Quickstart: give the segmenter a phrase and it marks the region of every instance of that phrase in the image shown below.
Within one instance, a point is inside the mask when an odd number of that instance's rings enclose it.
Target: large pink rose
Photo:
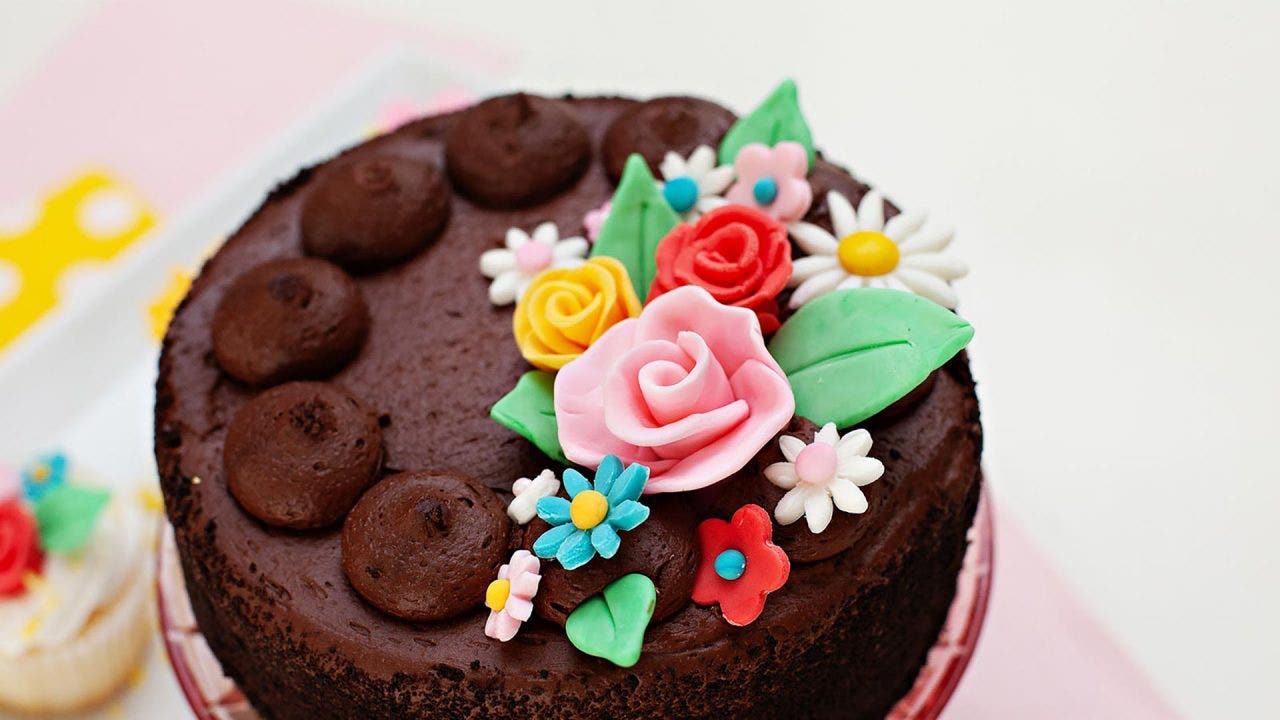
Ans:
[[[560,442],[568,460],[594,469],[607,454],[648,466],[652,472],[645,493],[686,491],[716,483],[742,468],[794,415],[794,399],[786,376],[765,348],[758,319],[752,310],[721,305],[701,287],[687,286],[672,290],[651,301],[638,318],[623,320],[608,330],[579,357],[562,368],[555,379],[554,400]]]

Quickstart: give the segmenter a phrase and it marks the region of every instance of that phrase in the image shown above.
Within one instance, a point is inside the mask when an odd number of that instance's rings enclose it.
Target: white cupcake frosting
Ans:
[[[143,566],[148,547],[151,518],[128,494],[117,492],[102,513],[89,541],[76,556],[46,554],[40,578],[23,594],[13,598],[0,599],[0,656],[18,657],[28,653],[62,646],[72,641],[82,632],[96,612],[109,606],[118,599]]]

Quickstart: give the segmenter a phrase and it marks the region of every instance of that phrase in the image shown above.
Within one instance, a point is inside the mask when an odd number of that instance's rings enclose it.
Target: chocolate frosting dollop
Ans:
[[[519,93],[489,99],[463,112],[450,129],[446,138],[446,156],[449,175],[453,182],[472,199],[486,206],[505,208],[524,207],[549,198],[572,185],[584,173],[592,157],[591,144],[587,131],[573,109],[563,102],[533,95]]]
[[[292,382],[267,390],[241,407],[230,424],[223,452],[228,489],[246,511],[266,524],[291,529],[311,529],[329,526],[342,519],[378,474],[382,459],[382,437],[375,413],[338,386],[317,382]]]
[[[407,259],[420,251],[438,236],[449,216],[450,193],[442,173],[434,164],[398,156],[381,156],[365,159],[340,160],[318,171],[314,186],[303,201],[300,218],[303,246],[308,254],[329,259],[353,272],[365,272],[380,269]]]
[[[403,472],[384,479],[365,493],[348,516],[342,531],[342,569],[353,587],[369,603],[388,614],[410,621],[442,621],[483,604],[487,585],[493,580],[509,549],[510,524],[502,501],[479,481],[466,477],[440,472]]]
[[[368,333],[370,314],[359,288],[341,268],[317,258],[288,258],[265,262],[244,273],[231,285],[215,311],[211,325],[213,352],[220,366],[229,375],[252,386],[267,386],[289,380],[322,378],[340,369],[358,353]]]
[[[668,150],[686,157],[700,145],[707,145],[715,149],[736,118],[733,112],[715,103],[696,98],[677,96],[655,98],[636,105],[623,112],[611,123],[604,137],[602,152],[605,169],[616,182],[621,177],[627,158],[633,153],[640,153],[656,177],[661,177],[659,166]]]
[[[698,517],[684,498],[652,496],[643,500],[651,509],[649,519],[631,531],[622,533],[622,543],[616,555],[609,559],[597,557],[584,566],[573,570],[566,570],[554,561],[543,561],[540,590],[534,600],[535,612],[544,619],[564,625],[569,614],[587,599],[602,592],[613,581],[632,573],[643,574],[653,581],[658,593],[652,621],[659,621],[674,614],[688,603],[700,558],[697,536]],[[525,548],[531,548],[534,541],[550,526],[537,518],[525,530]]]

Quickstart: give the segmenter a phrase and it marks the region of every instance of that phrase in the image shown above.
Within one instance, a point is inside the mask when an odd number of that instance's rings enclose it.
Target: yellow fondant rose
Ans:
[[[599,256],[575,268],[547,270],[536,277],[519,300],[514,315],[513,328],[516,341],[524,357],[533,365],[544,370],[555,371],[578,357],[609,328],[620,321],[640,315],[641,305],[623,265],[611,257]]]

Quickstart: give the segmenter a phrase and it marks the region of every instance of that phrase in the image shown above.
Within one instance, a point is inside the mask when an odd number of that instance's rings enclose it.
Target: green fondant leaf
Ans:
[[[609,213],[596,240],[592,255],[613,257],[625,265],[639,300],[644,303],[656,273],[655,253],[658,243],[681,221],[678,215],[667,203],[642,157],[636,153],[628,158],[618,187],[612,199]]]
[[[815,154],[810,129],[799,107],[796,84],[789,79],[782,82],[754,111],[738,120],[725,135],[719,147],[719,163],[732,164],[743,146],[753,143],[760,143],[771,146],[784,141],[792,141],[801,144],[806,150],[809,166],[813,165]]]
[[[804,305],[774,336],[768,348],[789,378],[796,401],[796,413],[821,425],[831,421],[841,428],[851,427],[903,397],[968,344],[974,329],[957,315],[922,297],[897,290],[864,288],[831,292]]]
[[[78,552],[88,541],[99,517],[110,498],[110,492],[94,488],[65,484],[49,492],[35,506],[35,516],[38,526],[41,546],[45,552],[60,554],[72,554]]]
[[[641,574],[629,574],[609,584],[600,595],[593,596],[584,602],[568,616],[565,626],[566,634],[573,645],[586,654],[606,659],[621,667],[632,667],[639,659],[645,631],[652,617],[656,603],[656,587],[649,578]]]
[[[547,455],[564,464],[568,464],[558,438],[558,430],[553,401],[554,374],[542,371],[529,371],[521,377],[515,388],[497,402],[490,411],[491,418],[528,439]]]

